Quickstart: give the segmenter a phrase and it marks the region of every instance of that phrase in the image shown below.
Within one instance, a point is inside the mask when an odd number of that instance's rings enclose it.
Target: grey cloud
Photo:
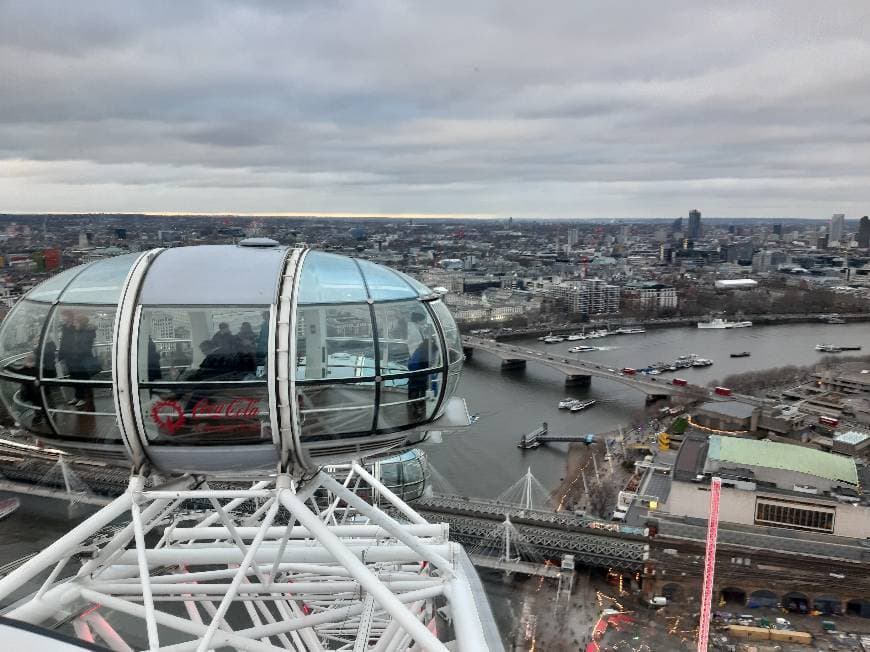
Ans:
[[[0,3],[0,186],[5,210],[92,210],[439,212],[582,216],[682,214],[690,202],[713,214],[823,215],[838,210],[866,212],[870,189],[864,178],[870,158],[868,4],[858,0],[828,7],[809,2],[660,3],[558,2],[410,3],[386,0],[379,2]]]

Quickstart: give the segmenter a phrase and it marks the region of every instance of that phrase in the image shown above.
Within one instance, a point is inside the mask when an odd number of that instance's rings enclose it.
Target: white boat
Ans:
[[[617,334],[641,334],[645,333],[645,329],[641,328],[621,328],[614,332]]]
[[[697,358],[692,361],[692,367],[703,367],[710,366],[714,363],[712,360],[703,358]]]
[[[564,339],[563,337],[559,336],[548,336],[543,339],[543,343],[550,344],[560,343],[565,340]]]
[[[741,321],[733,322],[720,318],[715,318],[708,322],[698,322],[696,326],[700,329],[726,329],[737,328],[752,327],[752,321]]]
[[[569,351],[571,353],[575,353],[590,352],[599,350],[598,347],[591,346],[585,345],[579,345],[570,348]]]
[[[0,520],[15,512],[20,506],[20,500],[16,497],[12,497],[4,500],[0,500]]]
[[[820,351],[831,353],[838,353],[844,350],[840,347],[835,345],[827,344],[818,344],[815,346],[815,350]]]
[[[592,406],[596,403],[596,400],[591,399],[587,400],[579,400],[575,402],[575,404],[570,407],[570,412],[577,412]]]
[[[578,334],[572,334],[567,336],[567,340],[570,341],[576,341],[580,340],[585,339],[585,336]]]
[[[571,408],[574,404],[578,402],[578,399],[570,398],[565,398],[559,401],[558,408],[561,409],[566,409]]]

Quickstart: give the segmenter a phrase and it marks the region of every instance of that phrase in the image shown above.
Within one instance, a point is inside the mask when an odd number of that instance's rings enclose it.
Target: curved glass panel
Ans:
[[[149,445],[197,445],[260,444],[272,441],[266,375],[269,311],[263,307],[231,307],[214,306],[187,308],[143,308],[140,321],[138,351],[139,401]]]
[[[370,296],[376,301],[382,301],[412,298],[417,298],[418,293],[395,272],[379,265],[363,260],[357,260],[363,273]]]
[[[56,300],[67,285],[75,276],[83,270],[83,266],[77,266],[59,273],[39,285],[28,293],[26,298],[33,301],[52,302]]]
[[[0,378],[0,394],[5,405],[9,406],[9,411],[17,423],[22,427],[30,431],[48,435],[52,432],[45,417],[41,402],[40,392],[35,383],[24,379]]]
[[[314,441],[331,438],[343,434],[371,432],[373,423],[375,396],[375,382],[356,382],[339,384],[297,385],[297,397],[303,441]]]
[[[116,310],[116,306],[96,307],[64,307],[61,303],[53,312],[46,332],[43,350],[43,377],[52,378],[68,378],[73,380],[98,381],[112,382],[112,348]]]
[[[433,294],[432,290],[424,284],[409,275],[397,270],[392,270],[412,286],[413,289],[417,292],[420,297],[427,297]]]
[[[63,292],[59,299],[63,303],[96,304],[117,305],[123,283],[130,269],[141,254],[135,253],[122,255],[97,262],[89,266],[77,276]]]
[[[147,305],[207,306],[212,305],[267,305],[275,301],[287,248],[279,247],[254,247],[219,245],[203,245],[205,246],[169,248],[161,252],[151,263],[140,291],[140,304]]]
[[[448,308],[444,305],[442,301],[438,300],[429,303],[441,325],[444,333],[444,337],[448,348],[450,364],[458,363],[463,361],[464,357],[461,338],[458,328]]]
[[[222,387],[218,385],[179,384],[160,387],[158,382],[147,389],[140,389],[140,397],[147,438],[150,445],[179,445],[190,446],[262,444],[272,441],[269,416],[268,393],[265,384],[255,385],[230,385]]]
[[[104,383],[61,381],[43,385],[48,411],[48,416],[61,437],[66,440],[102,443],[123,443],[116,421],[112,385]]]
[[[16,369],[23,367],[30,367],[34,369],[33,373],[17,371],[35,377],[35,367],[37,363],[39,338],[42,329],[50,309],[49,305],[24,300],[19,302],[3,321],[0,333],[0,370],[16,373]]]
[[[378,429],[394,429],[421,423],[431,418],[438,400],[443,374],[439,373],[422,373],[403,378],[387,380],[381,383],[381,389],[378,413]]]
[[[142,308],[139,336],[138,372],[140,383],[166,381],[201,382],[224,381],[265,381],[268,338],[269,311],[264,307],[150,308]]]
[[[371,377],[375,376],[375,348],[370,309],[367,304],[299,307],[297,314],[297,360],[296,377],[298,381],[331,379]]]
[[[428,475],[427,471],[425,454],[419,449],[411,449],[400,454],[379,460],[373,463],[377,470],[376,474],[384,485],[404,500],[413,500],[422,496],[424,492]]]
[[[339,303],[354,303],[365,302],[368,298],[360,272],[352,259],[342,256],[315,251],[309,251],[304,260],[298,290],[298,304]]]
[[[24,428],[37,432],[50,432],[45,417],[37,381],[38,369],[38,342],[42,327],[50,308],[49,304],[41,304],[28,301],[20,301],[4,321],[0,333],[0,374],[3,378],[0,382],[0,394],[11,416]]]
[[[441,349],[434,322],[423,304],[415,299],[407,302],[394,302],[374,305],[378,332],[381,375],[391,375],[442,367]]]

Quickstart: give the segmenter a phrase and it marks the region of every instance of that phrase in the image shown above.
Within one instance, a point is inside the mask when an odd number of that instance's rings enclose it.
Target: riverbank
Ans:
[[[637,327],[648,329],[658,329],[684,327],[696,327],[697,322],[709,320],[709,315],[700,315],[662,319],[602,318],[581,322],[565,322],[519,329],[502,329],[494,323],[486,334],[495,339],[502,340],[535,337],[550,334],[568,334],[584,330],[604,328]],[[826,313],[815,313],[813,314],[743,314],[739,316],[740,320],[750,320],[756,326],[771,325],[813,323],[831,326],[825,321],[833,315]],[[852,313],[848,314],[838,314],[837,317],[848,323],[870,322],[870,313]],[[476,330],[480,330],[480,325],[476,324]],[[463,332],[469,332],[460,326]]]

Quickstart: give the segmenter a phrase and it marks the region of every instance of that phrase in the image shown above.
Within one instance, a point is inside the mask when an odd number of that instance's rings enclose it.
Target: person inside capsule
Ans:
[[[262,312],[245,309],[190,308],[186,309],[153,309],[143,312],[140,340],[140,361],[143,344],[157,348],[161,377],[155,378],[150,370],[148,381],[140,380],[140,390],[147,388],[148,395],[142,394],[142,410],[149,440],[154,443],[182,445],[203,445],[227,442],[257,442],[271,437],[268,430],[268,402],[265,377],[257,377],[255,356],[256,338],[250,321]],[[172,335],[160,338],[161,332]]]

